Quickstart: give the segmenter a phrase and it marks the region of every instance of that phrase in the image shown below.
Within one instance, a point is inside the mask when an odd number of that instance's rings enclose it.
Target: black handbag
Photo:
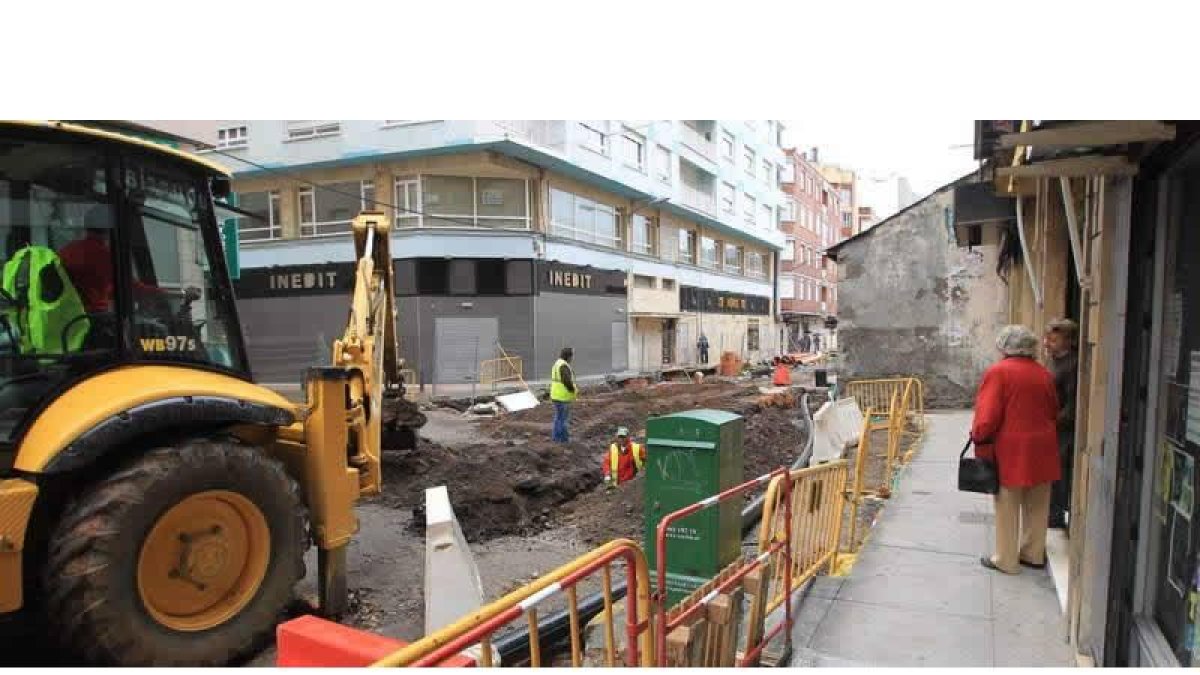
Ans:
[[[958,487],[959,491],[996,495],[999,489],[998,465],[994,462],[974,457],[966,457],[966,452],[973,443],[969,438],[960,455],[958,477]]]

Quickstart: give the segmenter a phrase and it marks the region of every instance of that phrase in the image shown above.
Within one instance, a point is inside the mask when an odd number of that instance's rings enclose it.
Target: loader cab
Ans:
[[[45,405],[79,381],[100,371],[132,364],[164,362],[217,371],[249,380],[249,370],[215,219],[213,191],[227,185],[227,178],[203,163],[140,141],[69,125],[0,123],[0,460],[0,473],[8,468],[23,431]]]

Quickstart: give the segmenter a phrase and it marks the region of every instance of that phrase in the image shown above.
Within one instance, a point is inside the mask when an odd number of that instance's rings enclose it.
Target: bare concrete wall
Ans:
[[[994,337],[1007,318],[1007,289],[994,272],[998,249],[993,241],[970,252],[955,245],[951,227],[952,191],[947,189],[930,197],[873,229],[869,234],[848,243],[839,251],[839,344],[843,359],[841,379],[864,379],[914,375],[924,380],[928,407],[970,406],[983,369],[996,360]]]

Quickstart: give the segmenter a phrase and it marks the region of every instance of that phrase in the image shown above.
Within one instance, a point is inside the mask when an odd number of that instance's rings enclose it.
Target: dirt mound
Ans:
[[[711,382],[700,385],[689,383],[665,383],[643,389],[584,394],[571,408],[572,443],[558,445],[550,440],[554,407],[547,405],[478,422],[479,436],[491,440],[454,449],[424,440],[416,451],[385,451],[383,461],[384,494],[377,499],[388,507],[413,509],[413,527],[424,528],[424,488],[446,484],[465,535],[474,542],[504,535],[529,534],[552,526],[577,525],[590,544],[618,537],[642,538],[642,481],[635,481],[610,492],[603,491],[600,464],[617,427],[626,425],[639,440],[644,438],[645,420],[652,416],[696,408],[723,409],[746,417],[744,441],[745,477],[751,478],[792,462],[802,449],[806,431],[793,421],[800,419],[799,410],[761,406],[756,383]]]
[[[502,535],[521,533],[549,520],[552,508],[573,499],[582,492],[600,483],[602,478],[598,464],[587,447],[579,444],[554,445],[551,450],[512,440],[473,445],[454,450],[429,442],[422,442],[416,451],[385,451],[383,459],[384,493],[377,499],[389,507],[413,509],[413,527],[424,529],[424,490],[441,484],[447,486],[458,518],[468,539],[478,541]]]

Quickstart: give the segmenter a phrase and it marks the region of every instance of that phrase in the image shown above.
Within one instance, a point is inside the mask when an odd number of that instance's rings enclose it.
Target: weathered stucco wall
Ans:
[[[839,346],[844,359],[840,375],[843,380],[914,375],[925,382],[928,407],[970,406],[982,371],[996,359],[994,337],[1007,318],[1008,301],[1007,288],[995,274],[997,247],[992,240],[972,251],[956,246],[952,230],[952,190],[946,188],[873,229],[870,234],[845,244],[839,252]]]

